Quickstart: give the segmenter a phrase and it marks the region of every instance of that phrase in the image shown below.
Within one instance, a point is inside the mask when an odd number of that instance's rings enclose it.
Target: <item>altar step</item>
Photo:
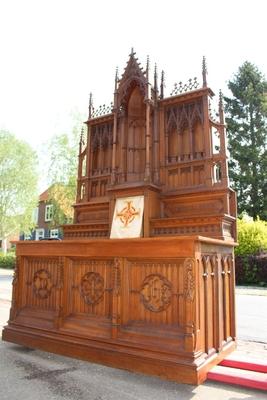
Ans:
[[[229,356],[220,363],[220,365],[214,367],[208,374],[208,379],[211,380],[245,387],[267,391],[267,360],[264,362],[260,360],[244,360],[235,356]]]

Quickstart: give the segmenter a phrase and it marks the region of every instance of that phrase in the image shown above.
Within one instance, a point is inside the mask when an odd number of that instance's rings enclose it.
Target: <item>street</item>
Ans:
[[[263,343],[267,343],[267,296],[236,294],[236,305],[237,335],[238,339]]]

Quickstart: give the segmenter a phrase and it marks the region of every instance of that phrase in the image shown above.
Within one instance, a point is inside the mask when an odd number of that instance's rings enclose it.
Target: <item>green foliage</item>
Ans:
[[[228,86],[232,94],[231,98],[225,98],[227,118],[226,117],[229,148],[231,159],[229,163],[229,174],[234,188],[237,192],[239,211],[241,213],[245,211],[255,219],[259,216],[262,219],[267,219],[267,82],[262,74],[255,65],[245,62],[239,69],[237,73],[232,80],[228,82]]]
[[[67,223],[71,223],[73,218],[73,210],[72,206],[75,202],[76,194],[76,186],[78,162],[78,145],[80,137],[80,130],[84,117],[79,113],[75,112],[72,116],[72,125],[71,133],[65,133],[54,136],[49,144],[50,164],[49,171],[48,170],[50,184],[51,184],[49,192],[49,202],[53,204],[53,219],[52,226],[56,226]]]
[[[0,255],[0,268],[7,269],[14,269],[15,267],[15,262],[16,258],[15,255],[9,255],[3,256],[5,255]]]
[[[0,224],[0,237],[2,240],[3,251],[6,252],[4,245],[8,237],[13,234],[20,231],[29,231],[33,225],[32,213],[37,203],[37,156],[30,146],[26,143],[17,139],[14,135],[1,129],[0,134]]]
[[[258,219],[255,221],[243,219],[238,219],[237,228],[238,226],[238,240],[239,244],[235,251],[235,254],[240,256],[251,255],[259,254],[260,252],[267,251],[267,221],[262,221]]]
[[[237,284],[256,285],[263,286],[267,286],[267,253],[262,253],[264,254],[256,255],[236,256],[235,259],[236,281]]]

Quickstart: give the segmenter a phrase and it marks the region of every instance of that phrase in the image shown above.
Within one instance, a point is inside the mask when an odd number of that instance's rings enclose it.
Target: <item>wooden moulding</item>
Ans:
[[[13,284],[12,305],[8,324],[3,331],[3,340],[31,347],[129,370],[157,376],[179,382],[198,384],[204,381],[210,368],[219,362],[235,348],[235,325],[233,243],[196,236],[190,237],[127,239],[117,240],[71,240],[59,242],[21,242],[17,244],[17,262]]]

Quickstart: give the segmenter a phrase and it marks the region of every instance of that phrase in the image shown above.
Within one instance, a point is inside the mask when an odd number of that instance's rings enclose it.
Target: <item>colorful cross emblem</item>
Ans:
[[[119,217],[121,221],[124,225],[124,227],[126,227],[134,220],[137,215],[140,215],[140,211],[137,211],[135,207],[132,205],[132,201],[125,201],[125,202],[127,205],[119,212],[117,212],[116,217]]]

